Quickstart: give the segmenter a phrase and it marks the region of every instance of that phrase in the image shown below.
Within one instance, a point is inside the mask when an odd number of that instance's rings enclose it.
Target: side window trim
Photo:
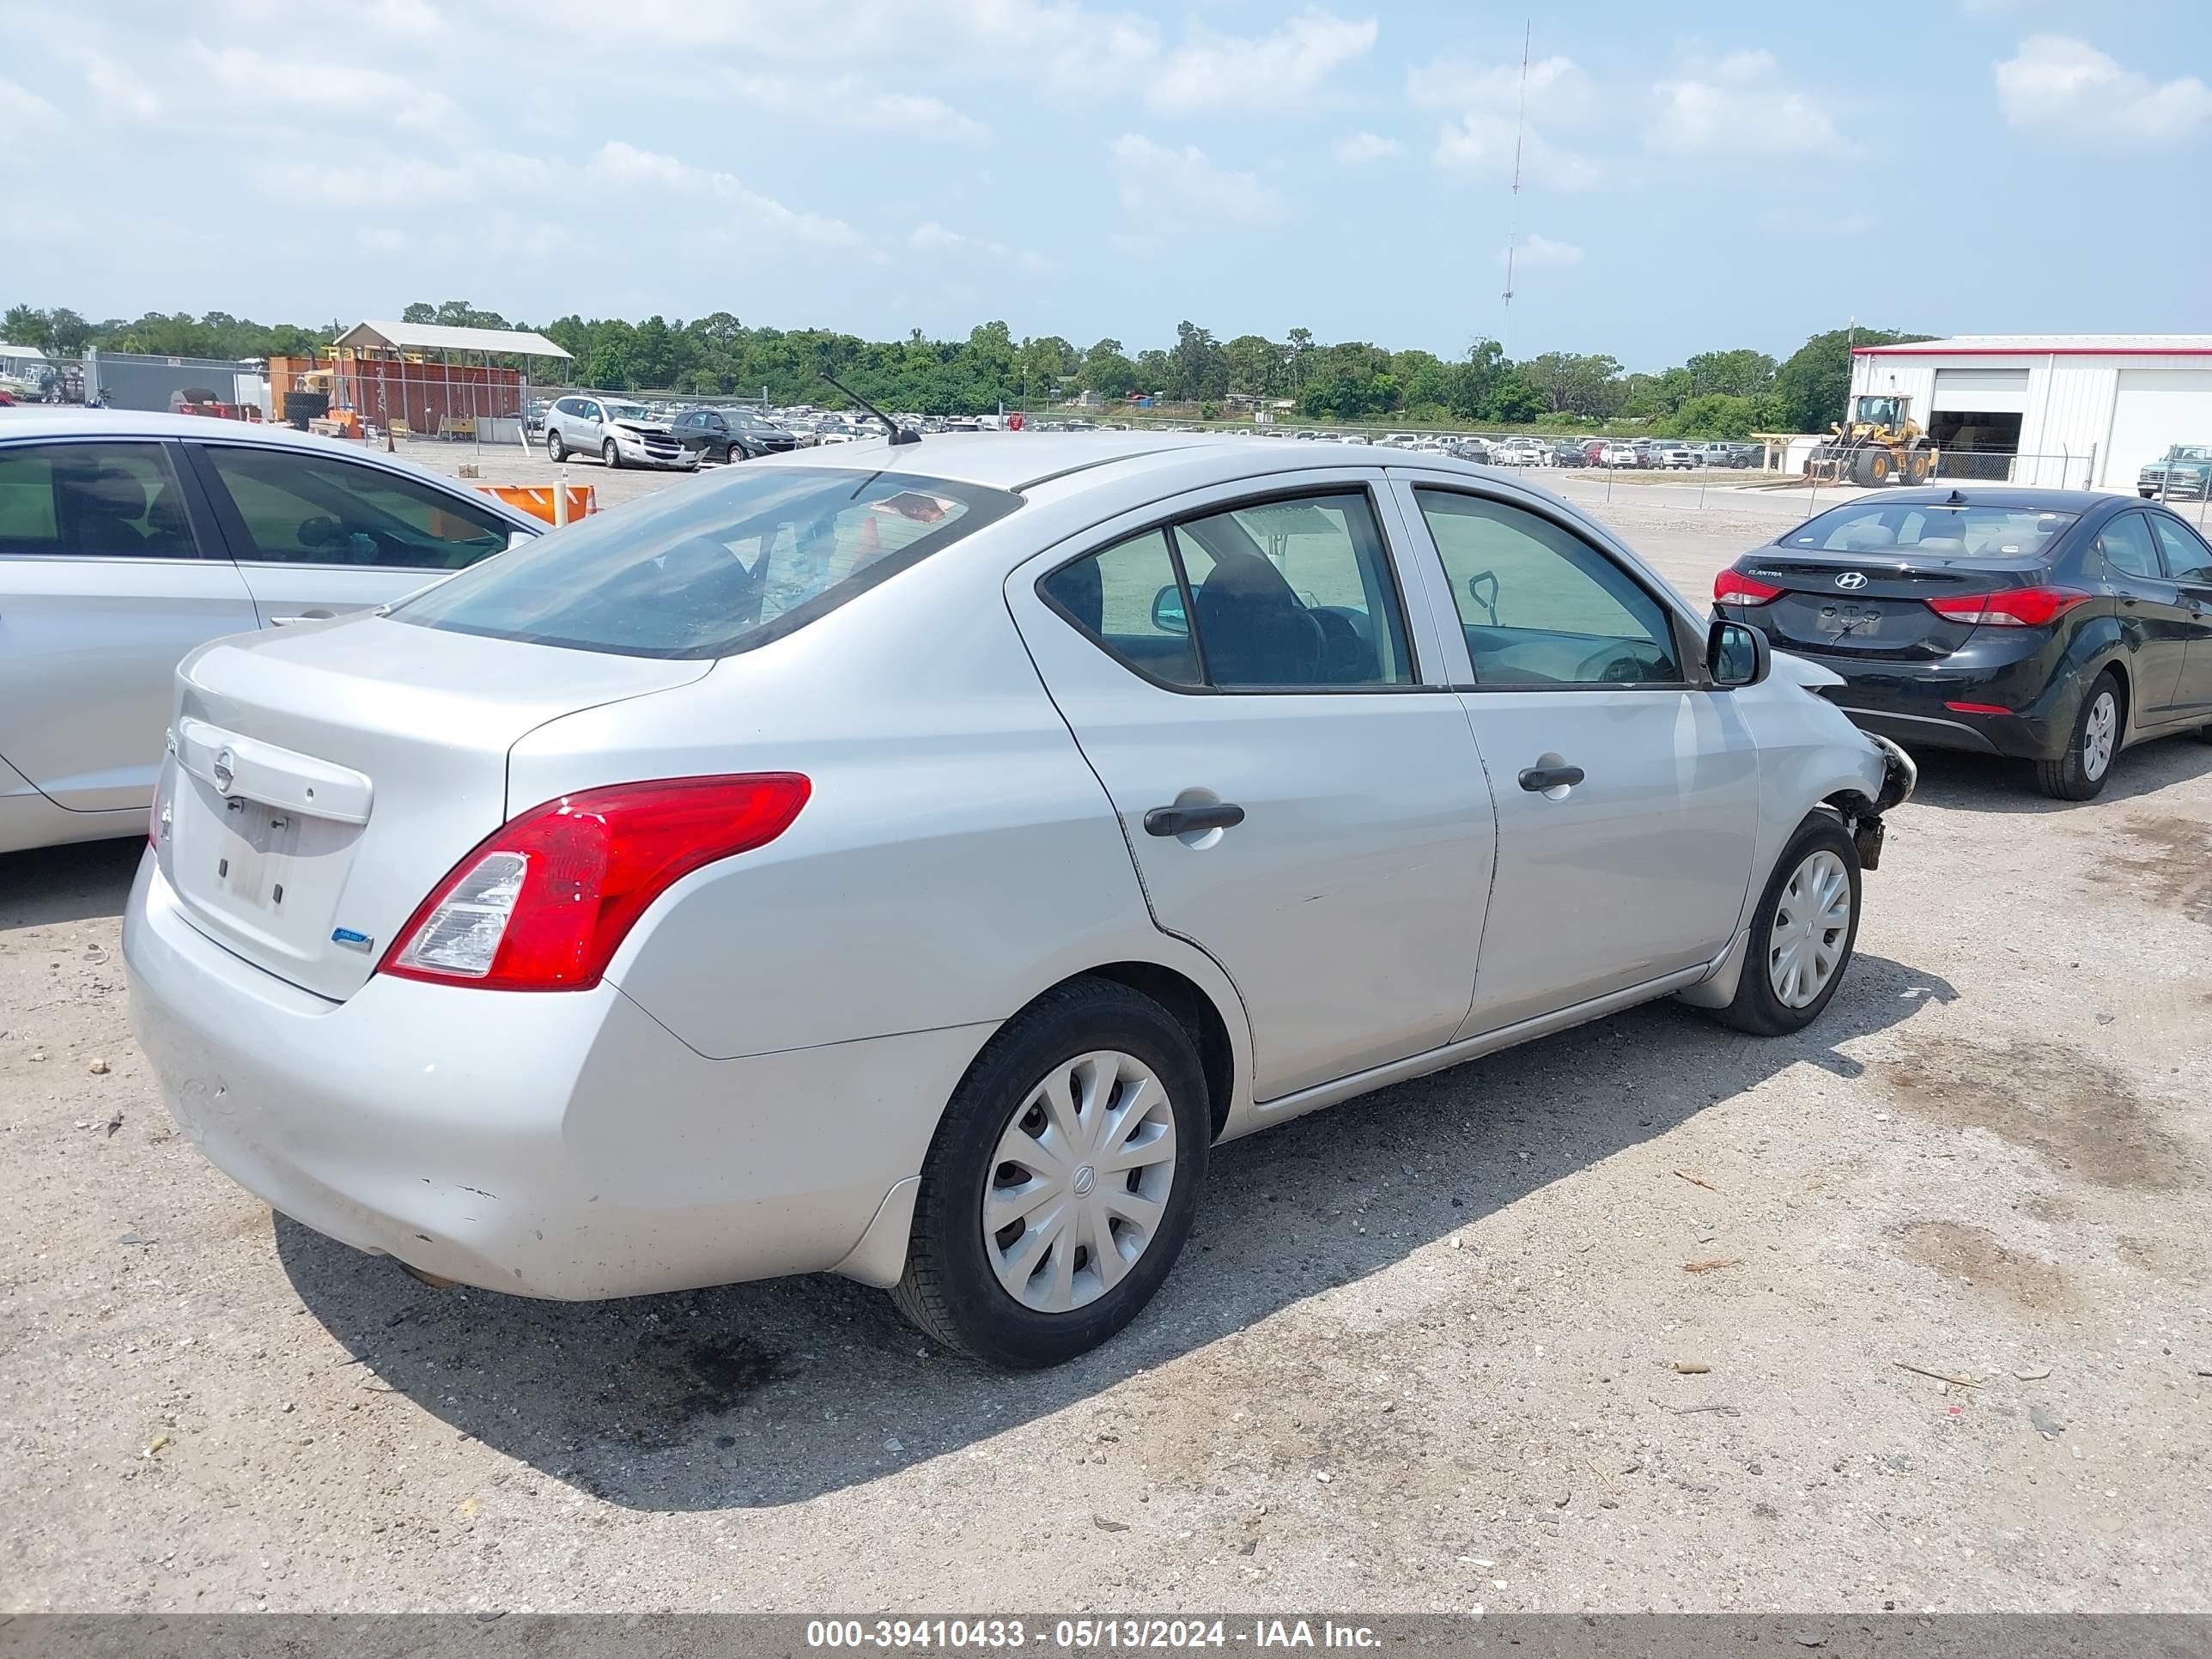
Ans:
[[[1384,509],[1385,481],[1379,477],[1364,476],[1327,481],[1280,482],[1251,492],[1251,479],[1202,500],[1118,524],[1112,532],[1068,556],[1057,558],[1040,570],[1031,584],[1037,599],[1115,665],[1146,684],[1179,695],[1241,696],[1331,696],[1449,692],[1453,688],[1443,681],[1422,681],[1423,653],[1393,541],[1389,516]],[[1180,525],[1273,501],[1352,494],[1364,497],[1381,544],[1380,551],[1405,640],[1409,679],[1391,684],[1224,687],[1212,684],[1200,634],[1195,624],[1195,603],[1176,532]],[[1162,680],[1120,658],[1052,597],[1046,586],[1050,578],[1064,569],[1155,530],[1167,539],[1186,617],[1192,619],[1190,636],[1202,684],[1187,686]]]
[[[1589,535],[1581,526],[1548,510],[1540,502],[1481,488],[1472,480],[1408,473],[1398,474],[1394,480],[1401,496],[1403,516],[1419,526],[1450,621],[1442,630],[1447,636],[1458,635],[1462,645],[1456,659],[1466,667],[1468,678],[1455,680],[1451,689],[1462,693],[1565,693],[1705,690],[1711,688],[1698,673],[1704,643],[1669,594],[1655,590],[1653,582],[1644,572]],[[1651,602],[1668,625],[1671,647],[1685,677],[1674,680],[1617,683],[1593,682],[1527,684],[1484,684],[1475,678],[1474,665],[1459,629],[1456,600],[1451,593],[1442,552],[1419,502],[1422,489],[1457,495],[1523,512],[1545,520],[1608,563]]]

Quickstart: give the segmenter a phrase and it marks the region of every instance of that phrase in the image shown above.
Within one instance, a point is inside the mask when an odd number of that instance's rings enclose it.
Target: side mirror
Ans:
[[[1756,685],[1768,678],[1771,665],[1771,648],[1764,630],[1747,623],[1719,618],[1710,623],[1707,640],[1706,664],[1712,684],[1718,689]]]
[[[1162,586],[1156,592],[1151,612],[1152,625],[1162,633],[1179,635],[1188,635],[1189,628],[1181,588],[1176,584]]]

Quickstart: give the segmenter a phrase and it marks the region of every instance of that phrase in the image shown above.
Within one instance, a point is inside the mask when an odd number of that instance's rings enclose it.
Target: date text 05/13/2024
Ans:
[[[1372,1627],[1326,1620],[1266,1619],[1232,1621],[1220,1618],[1073,1618],[1051,1621],[978,1617],[963,1619],[821,1620],[808,1621],[805,1636],[809,1648],[921,1651],[1006,1650],[1035,1646],[1064,1652],[1109,1652],[1133,1650],[1230,1649],[1369,1649],[1380,1644]]]

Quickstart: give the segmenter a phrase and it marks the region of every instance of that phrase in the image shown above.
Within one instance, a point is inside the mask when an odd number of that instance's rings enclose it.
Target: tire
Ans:
[[[1819,1018],[1841,983],[1851,959],[1861,910],[1862,869],[1855,844],[1838,817],[1817,810],[1801,824],[1778,859],[1754,913],[1736,994],[1727,1006],[1715,1011],[1716,1018],[1733,1028],[1762,1036],[1785,1036],[1803,1029]],[[1848,897],[1848,914],[1837,927],[1819,925],[1833,918],[1834,879],[1840,875]],[[1794,978],[1790,968],[1802,963],[1806,978]],[[1823,960],[1828,963],[1824,977],[1817,977]],[[1776,939],[1778,923],[1784,931],[1784,939]]]
[[[1915,452],[1908,455],[1906,465],[1907,480],[1909,483],[1916,485],[1923,483],[1927,481],[1930,470],[1929,458],[1923,453]]]
[[[2059,758],[2037,761],[2037,783],[2045,795],[2062,800],[2085,801],[2100,795],[2109,779],[2124,734],[2127,708],[2125,692],[2117,675],[2108,668],[2098,676],[2083,698],[2070,733],[2068,749]],[[2101,728],[2102,744],[2092,740]]]
[[[604,441],[601,448],[601,457],[604,464],[610,469],[620,470],[623,464],[616,441],[611,437]]]
[[[1006,1369],[1035,1369],[1065,1362],[1103,1343],[1128,1324],[1166,1279],[1188,1237],[1206,1167],[1212,1127],[1205,1078],[1190,1036],[1162,1006],[1119,983],[1086,977],[1051,991],[1001,1029],[969,1068],[945,1111],[923,1169],[905,1273],[890,1294],[901,1312],[927,1335],[963,1355]],[[1156,1149],[1172,1132],[1171,1152],[1128,1171],[1146,1190],[1113,1187],[1085,1162],[1069,1182],[1086,1196],[1050,1197],[1051,1166],[1024,1170],[1015,1137],[1028,1128],[1055,1145],[1083,1133],[1084,1077],[1098,1079],[1108,1064],[1120,1067],[1094,1115],[1152,1100],[1132,1133]],[[984,1206],[993,1191],[1017,1194],[1026,1185],[1047,1194],[1024,1214],[987,1237]],[[1066,1128],[1044,1106],[1046,1085],[1073,1072],[1075,1114]],[[1124,1264],[1118,1282],[1103,1285],[1093,1255],[1099,1226]],[[1044,1237],[1024,1291],[1040,1305],[1018,1298],[1008,1284],[1021,1275],[1023,1243],[1033,1232]],[[1149,1218],[1149,1227],[1111,1212],[1109,1194],[1129,1192],[1128,1212]],[[1072,1207],[1073,1223],[1047,1231]]]
[[[556,464],[563,462],[567,457],[568,451],[562,434],[557,428],[550,428],[545,434],[546,449],[549,460]]]

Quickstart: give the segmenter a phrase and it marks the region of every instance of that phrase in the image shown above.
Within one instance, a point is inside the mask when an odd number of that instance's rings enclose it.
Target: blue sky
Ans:
[[[2212,3],[1942,0],[1838,25],[1834,7],[1284,3],[1220,0],[1175,7],[1086,0],[0,0],[1,304],[70,305],[93,316],[219,308],[264,321],[394,316],[408,300],[461,298],[515,317],[732,312],[749,324],[947,334],[994,317],[1026,332],[1163,344],[1186,316],[1224,336],[1292,329],[1455,354],[1484,334],[1512,350],[1610,350],[1632,368],[1660,368],[1699,349],[1752,345],[1779,354],[1846,318],[1932,331],[2212,331]],[[1534,9],[1516,302],[1502,306],[1522,23]]]

